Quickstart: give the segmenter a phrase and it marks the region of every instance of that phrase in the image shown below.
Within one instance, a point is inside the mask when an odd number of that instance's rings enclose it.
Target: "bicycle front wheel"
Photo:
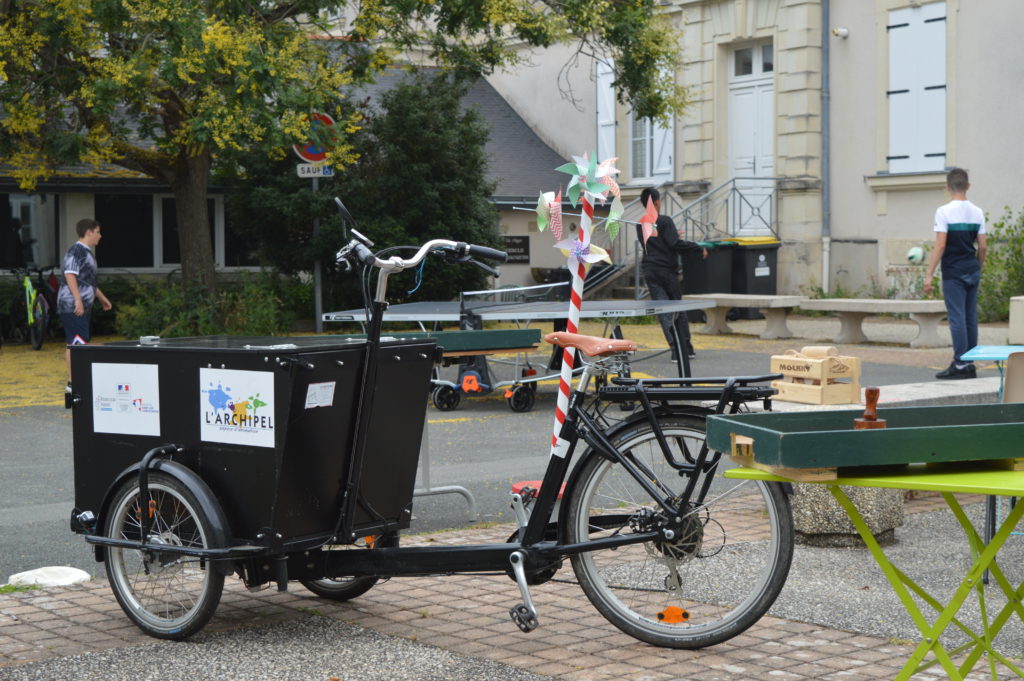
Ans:
[[[36,297],[32,305],[32,311],[31,322],[29,326],[29,336],[32,348],[35,350],[40,350],[44,342],[44,337],[47,321],[46,309],[41,295]]]
[[[595,607],[615,626],[637,639],[662,647],[699,648],[726,641],[748,628],[765,613],[777,597],[788,575],[793,549],[793,524],[788,500],[779,484],[723,479],[717,466],[703,503],[689,507],[672,542],[654,541],[589,551],[572,556],[572,564],[581,587]],[[665,517],[662,508],[622,466],[593,451],[583,459],[567,499],[567,542],[586,543],[652,529]],[[667,464],[650,423],[642,422],[626,429],[613,438],[612,444],[671,497],[679,496],[688,480]],[[659,423],[677,462],[698,453],[706,435],[703,417],[679,415],[660,418]]]
[[[201,629],[213,615],[222,594],[224,576],[203,559],[157,550],[139,551],[109,546],[106,550],[106,571],[113,591],[122,608],[132,621],[147,634],[159,638],[181,640]],[[210,549],[211,524],[192,492],[176,479],[157,471],[149,475],[149,498],[142,502],[137,478],[128,480],[114,497],[106,525],[107,537],[136,541],[140,540],[142,513],[152,514],[147,544]]]

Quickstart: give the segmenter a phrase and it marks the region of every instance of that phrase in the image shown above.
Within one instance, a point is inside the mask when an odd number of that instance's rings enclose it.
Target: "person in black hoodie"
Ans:
[[[651,201],[658,214],[655,224],[655,230],[644,243],[642,227],[637,225],[637,236],[644,249],[642,270],[652,300],[679,300],[681,296],[679,253],[693,249],[702,249],[702,257],[707,258],[708,252],[697,243],[680,238],[673,220],[660,212],[660,194],[656,188],[645,188],[640,195],[641,202],[646,210]],[[676,361],[675,340],[676,334],[691,359],[695,357],[686,313],[658,314],[662,329],[671,350],[672,360]]]

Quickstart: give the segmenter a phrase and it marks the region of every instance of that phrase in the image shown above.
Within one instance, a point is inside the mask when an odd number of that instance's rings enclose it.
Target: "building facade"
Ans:
[[[1024,201],[1016,192],[1022,163],[1012,150],[1012,132],[1024,102],[1017,85],[1024,70],[1013,31],[1024,21],[1024,3],[1002,0],[981,3],[953,0],[674,0],[659,7],[682,32],[685,59],[673,76],[690,90],[691,106],[665,126],[633,117],[628,107],[616,102],[608,67],[592,62],[578,65],[573,90],[578,93],[587,81],[594,95],[576,100],[574,108],[551,97],[522,98],[514,84],[521,79],[536,83],[540,68],[491,78],[496,87],[526,119],[542,127],[541,138],[574,142],[588,136],[601,158],[617,155],[627,195],[635,196],[643,186],[659,185],[675,196],[670,209],[689,238],[775,234],[778,238],[778,292],[803,293],[818,287],[870,295],[890,291],[907,274],[906,251],[912,246],[931,243],[934,208],[948,200],[943,186],[947,168],[968,168],[972,182],[971,199],[997,220],[1006,205],[1018,209]],[[555,85],[548,68],[547,88]],[[557,134],[571,127],[572,137]]]

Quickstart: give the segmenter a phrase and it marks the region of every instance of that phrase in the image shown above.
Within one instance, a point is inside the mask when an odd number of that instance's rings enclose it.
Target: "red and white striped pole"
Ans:
[[[551,456],[565,457],[568,442],[558,437],[566,416],[571,389],[575,352],[574,348],[564,348],[561,369],[559,391],[557,398]],[[572,285],[566,331],[570,333],[578,333],[584,281],[587,271],[587,264],[581,259],[576,259],[576,267],[572,275]],[[589,243],[593,216],[593,208],[584,191],[582,198],[582,213],[578,238],[581,243]]]

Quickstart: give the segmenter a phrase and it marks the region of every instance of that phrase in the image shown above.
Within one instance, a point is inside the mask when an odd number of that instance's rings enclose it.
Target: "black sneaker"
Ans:
[[[971,379],[977,377],[976,367],[973,363],[969,363],[958,365],[954,361],[948,368],[934,375],[936,379]]]

